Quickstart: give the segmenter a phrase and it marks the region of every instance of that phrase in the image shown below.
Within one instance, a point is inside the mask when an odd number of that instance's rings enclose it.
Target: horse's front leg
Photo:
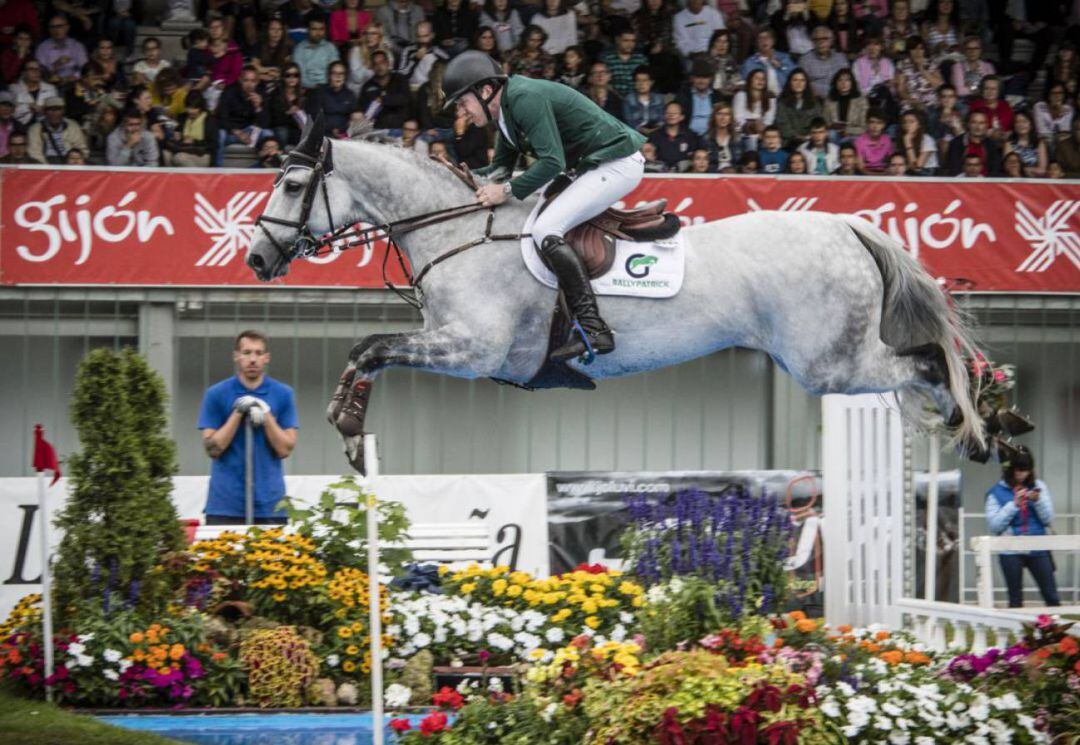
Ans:
[[[493,364],[487,359],[493,350],[482,350],[461,336],[444,329],[390,334],[376,334],[363,338],[353,347],[348,364],[330,401],[327,412],[328,418],[342,436],[349,461],[358,472],[365,474],[363,447],[364,423],[374,379],[383,368],[395,366],[404,366],[433,372],[476,376],[486,374],[485,370]]]

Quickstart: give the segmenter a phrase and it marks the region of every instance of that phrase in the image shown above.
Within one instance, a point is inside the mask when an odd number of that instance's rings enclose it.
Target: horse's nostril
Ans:
[[[263,259],[259,254],[252,253],[248,256],[247,261],[248,265],[255,271],[262,271],[265,267],[265,263]]]

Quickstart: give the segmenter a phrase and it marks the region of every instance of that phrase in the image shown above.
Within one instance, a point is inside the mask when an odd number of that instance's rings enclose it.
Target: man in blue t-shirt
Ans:
[[[284,512],[274,510],[285,494],[282,460],[289,456],[295,446],[298,423],[293,392],[290,387],[267,376],[264,371],[270,360],[266,336],[257,331],[247,330],[240,333],[235,341],[233,358],[237,374],[210,387],[205,393],[198,421],[205,450],[212,460],[208,500],[204,510],[207,524],[243,524],[245,520],[245,476],[246,460],[245,437],[242,430],[246,418],[253,425],[253,497],[255,522],[262,524],[285,524]]]

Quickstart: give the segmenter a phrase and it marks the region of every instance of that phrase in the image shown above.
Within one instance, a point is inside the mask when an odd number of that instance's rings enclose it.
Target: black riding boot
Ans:
[[[607,354],[615,349],[613,333],[599,316],[596,300],[584,264],[573,248],[558,236],[546,236],[542,242],[541,252],[545,260],[557,277],[561,288],[565,293],[571,314],[577,320],[588,339],[594,354]],[[588,350],[585,342],[575,330],[567,343],[553,351],[550,356],[551,360],[560,361],[576,358],[586,354]]]

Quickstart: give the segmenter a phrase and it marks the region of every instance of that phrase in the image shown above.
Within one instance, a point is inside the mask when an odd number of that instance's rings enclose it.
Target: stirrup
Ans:
[[[578,359],[583,365],[591,365],[595,360],[596,356],[595,351],[587,334],[577,319],[575,319],[571,329],[579,335],[585,347],[585,352],[580,355]]]

